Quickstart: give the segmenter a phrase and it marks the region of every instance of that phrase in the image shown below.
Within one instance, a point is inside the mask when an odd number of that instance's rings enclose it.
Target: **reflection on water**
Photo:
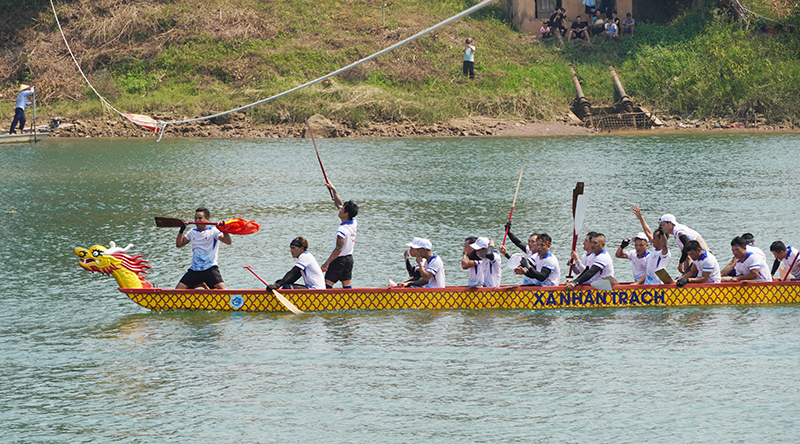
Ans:
[[[230,287],[261,287],[242,265],[251,265],[267,280],[279,277],[293,265],[287,243],[298,234],[308,238],[318,259],[330,252],[338,219],[325,189],[312,146],[306,140],[48,140],[35,146],[16,146],[0,150],[0,219],[7,232],[0,244],[5,284],[0,292],[0,421],[7,442],[599,442],[795,442],[800,386],[797,382],[799,337],[797,306],[513,311],[439,311],[335,312],[300,315],[264,313],[155,313],[146,311],[115,290],[114,279],[80,270],[71,251],[78,246],[132,243],[153,265],[149,280],[170,289],[190,263],[190,251],[174,249],[175,229],[156,229],[152,216],[189,217],[196,206],[210,206],[213,218],[246,217],[263,223],[262,231],[221,248],[221,270]],[[458,268],[463,239],[471,234],[501,239],[520,167],[526,168],[513,218],[517,235],[546,230],[554,239],[553,252],[564,261],[571,238],[571,191],[577,181],[585,181],[590,203],[583,229],[605,232],[611,248],[640,229],[629,207],[637,203],[653,226],[661,213],[670,212],[702,234],[723,261],[731,238],[749,230],[763,249],[775,238],[796,245],[794,214],[798,197],[785,172],[794,170],[796,135],[661,135],[657,136],[459,139],[323,140],[317,142],[329,176],[344,197],[360,203],[355,284],[373,286],[404,278],[403,245],[414,236],[429,237],[448,268],[449,283],[466,283],[466,274]],[[622,280],[631,278],[630,266],[620,261],[616,267]],[[504,272],[504,283],[519,278]]]

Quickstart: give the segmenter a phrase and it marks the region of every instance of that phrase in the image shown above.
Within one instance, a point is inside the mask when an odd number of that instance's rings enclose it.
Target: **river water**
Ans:
[[[266,442],[798,442],[800,405],[800,312],[796,306],[614,309],[610,310],[333,312],[310,314],[148,312],[119,293],[112,278],[80,270],[72,249],[114,241],[151,260],[150,282],[171,289],[190,263],[191,250],[174,248],[175,229],[156,229],[152,216],[191,218],[196,206],[209,206],[214,220],[237,216],[262,222],[262,231],[221,247],[220,266],[229,288],[262,287],[242,266],[249,265],[267,280],[275,280],[293,265],[287,243],[298,234],[306,237],[320,263],[331,250],[338,217],[326,191],[312,144],[306,140],[206,140],[48,139],[38,144],[5,146],[0,149],[0,218],[6,231],[0,243],[3,282],[0,299],[0,442]],[[584,181],[589,204],[583,229],[605,232],[611,250],[641,229],[630,208],[638,204],[653,228],[667,211],[703,235],[722,262],[730,259],[730,238],[751,231],[764,251],[774,239],[797,246],[797,156],[800,134],[649,134],[632,136],[499,138],[318,140],[327,174],[343,196],[360,204],[354,286],[381,286],[405,278],[402,252],[413,235],[429,238],[445,263],[449,285],[466,284],[459,262],[464,237],[484,235],[501,242],[520,168],[525,168],[513,219],[515,233],[548,232],[563,267],[571,239],[571,193],[577,181]],[[630,264],[616,260],[617,277],[624,281],[632,278]],[[506,271],[503,283],[519,283],[519,278]]]

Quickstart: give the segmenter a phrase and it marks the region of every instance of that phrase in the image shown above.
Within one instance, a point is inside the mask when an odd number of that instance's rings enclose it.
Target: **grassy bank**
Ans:
[[[413,120],[428,124],[466,116],[552,120],[562,116],[575,96],[567,63],[572,61],[582,80],[584,91],[592,103],[612,103],[615,89],[607,68],[613,63],[633,101],[670,113],[703,117],[760,113],[772,121],[799,119],[795,101],[800,97],[800,33],[767,34],[746,28],[710,7],[683,14],[667,24],[640,23],[635,38],[609,43],[596,40],[594,45],[568,44],[563,48],[514,31],[501,14],[499,5],[494,5],[337,77],[247,111],[248,118],[255,123],[299,122],[316,112],[357,127],[371,121]],[[227,110],[282,92],[374,53],[477,3],[463,0],[407,0],[395,3],[370,0],[273,0],[149,0],[130,2],[123,0],[71,0],[55,4],[67,38],[93,85],[118,109],[175,119]],[[95,117],[107,115],[67,55],[48,2],[36,0],[13,0],[1,13],[15,15],[14,3],[28,5],[27,15],[0,27],[0,38],[9,50],[1,54],[0,83],[5,101],[13,100],[18,82],[36,83],[41,114],[71,117]],[[462,42],[468,36],[476,39],[476,81],[460,76]],[[798,21],[792,9],[778,13],[759,0],[751,0],[782,21]],[[0,109],[0,118],[11,120],[12,111],[10,106]]]

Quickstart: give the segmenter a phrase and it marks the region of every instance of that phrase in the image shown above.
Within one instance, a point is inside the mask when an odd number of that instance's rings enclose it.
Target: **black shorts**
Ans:
[[[188,270],[186,274],[181,278],[180,282],[192,289],[202,285],[204,281],[208,287],[213,289],[218,284],[224,282],[217,265],[212,267],[202,271]]]
[[[334,283],[341,281],[347,281],[352,279],[353,259],[351,254],[346,256],[340,256],[330,263],[327,271],[325,275],[325,280]]]

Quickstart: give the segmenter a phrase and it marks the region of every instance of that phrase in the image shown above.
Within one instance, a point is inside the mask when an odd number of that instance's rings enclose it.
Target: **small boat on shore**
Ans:
[[[34,143],[34,141],[40,141],[45,138],[49,135],[49,131],[37,131],[36,133],[30,132],[11,134],[4,132],[0,133],[0,144],[23,143]]]
[[[674,285],[647,285],[619,284],[609,291],[596,289],[590,286],[581,286],[572,291],[565,291],[564,286],[546,287],[507,285],[495,288],[448,287],[442,288],[405,288],[393,287],[311,290],[303,289],[281,290],[280,294],[302,311],[357,310],[448,309],[484,310],[493,309],[542,309],[620,307],[670,307],[724,305],[767,305],[800,303],[800,281],[776,282],[745,282],[710,284],[689,284],[679,288]],[[113,275],[122,292],[139,305],[154,311],[196,310],[212,311],[287,312],[287,308],[272,292],[265,289],[234,289],[218,290],[198,289],[182,290],[154,288],[144,275],[150,267],[140,255],[130,256],[126,252],[132,245],[123,249],[110,242],[110,248],[97,245],[91,247],[74,249],[81,267],[89,271]]]

